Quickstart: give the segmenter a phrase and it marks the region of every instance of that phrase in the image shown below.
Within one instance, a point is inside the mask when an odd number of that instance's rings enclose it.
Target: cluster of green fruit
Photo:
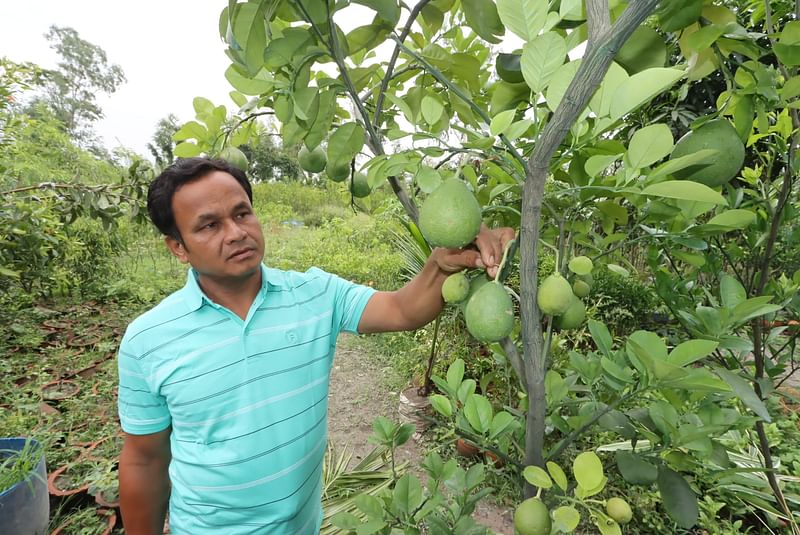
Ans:
[[[492,281],[482,274],[470,279],[463,271],[450,275],[445,281],[442,288],[442,295],[446,303],[458,303],[465,318],[468,331],[477,339],[484,342],[499,341],[510,334],[514,326],[514,309],[510,295],[499,281]],[[419,222],[420,231],[433,247],[460,248],[473,242],[480,231],[482,220],[482,211],[479,204],[464,182],[456,177],[445,181],[428,196],[420,209]]]
[[[552,527],[550,513],[546,505],[538,498],[529,498],[521,503],[515,510],[514,519],[514,524],[518,535],[550,535]],[[614,497],[607,500],[605,506],[608,517],[619,524],[626,524],[632,520],[633,514],[631,507],[624,499]]]
[[[342,182],[351,176],[351,166],[349,161],[341,162],[335,162],[330,165],[325,151],[320,145],[310,151],[304,144],[298,152],[298,162],[302,169],[310,173],[317,174],[325,171],[328,178],[335,182]],[[371,188],[369,185],[367,175],[362,172],[355,172],[353,176],[350,189],[354,197],[361,198],[367,197],[371,192]]]
[[[555,273],[545,278],[538,288],[537,301],[539,308],[543,314],[554,316],[554,326],[562,330],[578,329],[584,322],[586,315],[586,308],[582,298],[588,297],[593,281],[591,273],[593,268],[592,260],[585,256],[578,256],[571,259],[568,265],[569,269],[575,276],[572,284],[559,273]]]

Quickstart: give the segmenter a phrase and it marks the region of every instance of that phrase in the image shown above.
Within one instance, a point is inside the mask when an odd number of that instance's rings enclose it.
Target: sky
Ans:
[[[231,63],[225,54],[225,45],[219,36],[218,23],[220,11],[227,5],[227,0],[141,0],[124,3],[106,0],[0,0],[0,55],[17,62],[29,61],[46,68],[55,68],[59,57],[44,36],[51,25],[73,27],[81,38],[100,47],[106,52],[108,61],[121,66],[128,81],[111,95],[97,95],[105,116],[94,126],[109,151],[121,145],[149,158],[147,146],[159,120],[174,112],[182,123],[194,119],[193,98],[201,95],[217,105],[224,104],[230,111],[236,108],[228,95],[232,89],[223,74]],[[346,16],[336,20],[347,31],[371,18],[372,12],[360,6],[351,6]],[[508,34],[503,49],[513,50],[520,43]],[[389,54],[379,48],[376,52]]]
[[[224,0],[140,0],[133,2],[86,0],[31,0],[19,1],[1,0],[0,5],[0,55],[17,62],[30,61],[47,68],[55,68],[58,57],[44,36],[51,25],[73,27],[82,38],[104,49],[110,62],[121,66],[128,80],[112,96],[98,95],[98,101],[106,116],[94,127],[109,149],[122,145],[142,155],[148,155],[146,144],[151,138],[158,120],[173,112],[184,122],[195,118],[191,100],[196,96],[204,96],[216,104],[225,104],[230,110],[235,107],[227,94],[232,90],[223,74],[230,63],[224,52],[225,46],[219,37],[218,28],[219,13],[228,3]]]

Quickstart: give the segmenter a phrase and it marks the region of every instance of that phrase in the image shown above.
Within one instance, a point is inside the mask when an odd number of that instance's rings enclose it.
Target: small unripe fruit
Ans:
[[[463,270],[460,272],[454,273],[447,277],[442,286],[441,293],[446,303],[457,303],[462,301],[468,296],[470,284]]]
[[[537,302],[541,311],[545,314],[556,316],[563,314],[571,304],[574,297],[571,286],[567,280],[558,273],[554,273],[546,278],[539,287],[537,294]]]
[[[573,293],[580,298],[584,298],[588,296],[590,292],[591,288],[589,284],[585,281],[581,279],[574,280],[572,287]]]
[[[549,535],[551,531],[551,521],[548,509],[540,499],[536,498],[529,498],[521,503],[515,511],[514,518],[514,525],[519,535]]]
[[[608,500],[606,504],[606,510],[609,516],[619,524],[625,524],[631,521],[633,514],[630,505],[624,500],[617,497],[613,497]]]

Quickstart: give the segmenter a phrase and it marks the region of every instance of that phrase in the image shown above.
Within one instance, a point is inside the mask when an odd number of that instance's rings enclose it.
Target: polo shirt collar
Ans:
[[[191,312],[200,308],[204,303],[215,304],[212,300],[206,296],[199,284],[198,279],[198,274],[194,268],[190,268],[187,275],[187,281],[182,290],[184,301]],[[260,267],[262,276],[262,283],[260,293],[265,294],[268,286],[282,287],[282,279],[276,275],[275,270],[268,269],[262,262]]]

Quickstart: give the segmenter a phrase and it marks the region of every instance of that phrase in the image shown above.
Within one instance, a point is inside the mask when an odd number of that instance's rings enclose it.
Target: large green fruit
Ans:
[[[351,186],[351,191],[354,197],[361,198],[367,197],[370,193],[371,189],[368,182],[367,175],[364,173],[358,172],[354,174]]]
[[[606,503],[606,510],[609,516],[619,524],[625,524],[631,521],[633,514],[630,505],[624,500],[617,497],[612,497]]]
[[[519,535],[549,535],[551,531],[551,521],[548,509],[540,499],[536,498],[529,498],[521,503],[515,510],[514,519],[514,525]]]
[[[245,172],[247,172],[249,166],[247,158],[241,150],[235,147],[229,146],[223,149],[219,154],[219,158],[225,160],[232,165]]]
[[[588,296],[590,292],[591,288],[589,284],[585,281],[581,279],[576,279],[573,283],[572,290],[575,295],[580,298],[584,298]]]
[[[309,151],[305,145],[303,145],[298,154],[298,162],[305,171],[312,173],[320,173],[325,169],[327,161],[327,157],[325,152],[321,146],[317,146],[313,151]]]
[[[464,271],[454,273],[446,278],[442,286],[441,292],[444,300],[448,303],[456,303],[464,301],[468,296],[470,288],[470,283]]]
[[[668,0],[661,3],[661,7],[655,12],[661,24],[660,26],[663,31],[670,32],[675,32],[684,28],[696,22],[700,17],[704,4],[704,0]]]
[[[469,301],[481,287],[491,281],[483,272],[469,280],[469,288],[468,293],[465,299],[459,303],[459,307],[461,308],[461,312],[464,313],[466,306]]]
[[[579,298],[574,297],[571,303],[565,312],[560,316],[556,318],[556,326],[563,330],[569,330],[579,328],[583,323],[586,316],[586,309],[584,303]]]
[[[574,298],[571,286],[567,280],[558,273],[554,273],[546,278],[539,287],[537,294],[537,302],[541,311],[545,314],[549,315],[558,316],[565,313]]]
[[[514,317],[513,304],[510,296],[503,286],[497,283],[484,284],[469,300],[464,312],[467,329],[476,339],[485,342],[499,341],[509,335],[513,329],[514,323]]]
[[[450,248],[460,248],[472,242],[479,232],[482,220],[481,208],[474,196],[463,181],[457,178],[452,178],[445,181],[432,193],[428,196],[420,209],[419,218],[419,227],[422,233],[431,245]]]
[[[621,48],[614,59],[619,64],[631,75],[650,68],[659,67],[664,67],[667,59],[667,46],[662,36],[655,30],[646,26],[641,26],[634,31],[629,39]]]
[[[328,161],[326,167],[326,174],[333,182],[342,182],[347,179],[350,175],[351,170],[350,161],[338,162],[334,162]]]
[[[737,132],[731,123],[724,119],[715,119],[704,124],[697,129],[686,134],[678,141],[669,158],[673,159],[688,155],[704,149],[713,149],[718,151],[712,163],[695,165],[685,168],[674,173],[675,178],[697,181],[710,187],[722,186],[727,183],[736,175],[743,165],[745,156],[745,148]]]
[[[520,63],[521,59],[521,54],[517,54],[499,53],[496,59],[496,70],[501,80],[511,83],[521,83],[525,81],[522,72]]]

